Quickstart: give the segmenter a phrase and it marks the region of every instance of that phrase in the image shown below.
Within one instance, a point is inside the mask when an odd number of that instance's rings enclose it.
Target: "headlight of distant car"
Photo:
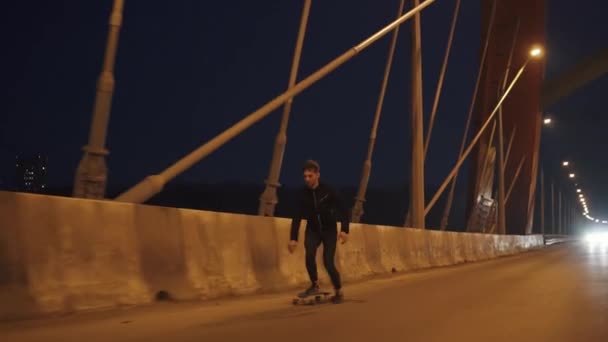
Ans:
[[[607,245],[608,243],[608,232],[590,232],[585,235],[585,239],[586,243]]]

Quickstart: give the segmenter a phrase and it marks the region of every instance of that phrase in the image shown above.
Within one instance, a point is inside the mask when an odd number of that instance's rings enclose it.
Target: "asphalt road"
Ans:
[[[269,295],[201,303],[160,304],[147,307],[75,315],[67,317],[30,321],[0,323],[0,340],[8,342],[35,341],[172,341],[290,341],[379,341],[491,341],[550,341],[597,342],[608,341],[608,246],[592,248],[582,242],[554,246],[538,251],[492,261],[413,273],[346,286],[347,301],[341,305],[291,306],[291,294]]]

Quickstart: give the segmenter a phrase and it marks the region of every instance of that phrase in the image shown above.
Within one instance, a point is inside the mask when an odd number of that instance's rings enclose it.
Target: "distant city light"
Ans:
[[[565,161],[561,164],[564,166],[568,166],[569,164],[569,162],[567,161]]]

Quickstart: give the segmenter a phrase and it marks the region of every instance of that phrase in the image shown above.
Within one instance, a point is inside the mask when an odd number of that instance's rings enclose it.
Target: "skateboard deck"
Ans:
[[[303,297],[296,295],[292,301],[293,305],[303,305],[301,304],[313,305],[325,303],[329,302],[330,294],[332,293],[328,292],[322,291],[315,294]]]

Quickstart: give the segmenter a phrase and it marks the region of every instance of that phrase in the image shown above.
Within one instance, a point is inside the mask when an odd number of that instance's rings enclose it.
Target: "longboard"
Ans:
[[[321,291],[312,295],[307,296],[303,297],[296,295],[292,301],[293,305],[300,305],[302,304],[313,305],[325,303],[329,301],[330,292]]]

